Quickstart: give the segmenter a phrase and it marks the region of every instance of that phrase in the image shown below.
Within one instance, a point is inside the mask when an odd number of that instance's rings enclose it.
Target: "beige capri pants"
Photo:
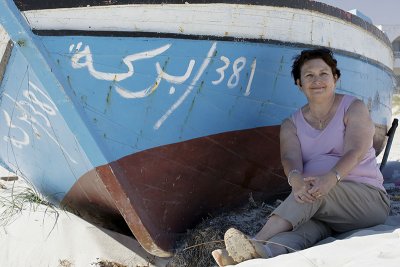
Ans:
[[[330,236],[335,233],[340,233],[356,229],[370,227],[379,224],[384,223],[390,211],[390,201],[386,192],[373,186],[365,184],[346,181],[342,181],[331,190],[328,195],[311,203],[299,203],[294,199],[293,192],[273,211],[271,215],[275,214],[289,221],[293,226],[293,230],[289,232],[284,232],[276,235],[268,240],[267,247],[271,244],[279,244],[286,248],[288,253],[299,250],[305,249]]]

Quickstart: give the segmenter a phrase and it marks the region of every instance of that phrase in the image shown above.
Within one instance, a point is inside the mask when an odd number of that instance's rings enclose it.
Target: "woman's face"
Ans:
[[[296,80],[298,85],[309,100],[315,97],[322,96],[330,96],[334,93],[336,84],[337,76],[334,76],[331,69],[329,65],[327,65],[323,59],[317,58],[305,62],[301,68],[300,73],[300,80]]]

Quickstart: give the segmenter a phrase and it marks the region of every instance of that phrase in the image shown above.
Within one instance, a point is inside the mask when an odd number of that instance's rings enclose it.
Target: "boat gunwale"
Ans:
[[[230,0],[191,0],[189,4],[209,4],[254,5],[278,7],[299,9],[319,12],[349,22],[366,30],[374,35],[390,47],[393,47],[389,39],[382,31],[372,24],[353,14],[341,9],[320,2],[310,1],[303,1],[299,0],[295,1],[291,0]],[[187,5],[188,1],[182,0],[111,0],[72,0],[50,1],[22,0],[13,0],[21,12],[22,11],[46,9],[71,8],[97,6],[107,6],[126,5],[133,4],[137,5],[142,4],[156,5],[175,4]]]

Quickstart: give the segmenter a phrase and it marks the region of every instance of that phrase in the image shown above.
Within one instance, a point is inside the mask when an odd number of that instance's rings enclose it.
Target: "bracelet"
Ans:
[[[291,170],[288,174],[287,179],[288,177],[288,183],[291,187],[292,185],[290,182],[291,175],[294,173],[298,173],[301,174],[301,172],[299,170],[295,169]]]
[[[335,174],[337,181],[337,183],[341,181],[341,177],[339,173],[335,168],[333,171]]]

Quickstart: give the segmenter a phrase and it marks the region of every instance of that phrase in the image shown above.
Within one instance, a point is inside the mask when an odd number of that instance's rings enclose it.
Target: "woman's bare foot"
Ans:
[[[224,266],[237,264],[238,263],[234,261],[232,257],[230,257],[226,249],[219,249],[212,251],[212,255],[218,266],[222,267]]]

